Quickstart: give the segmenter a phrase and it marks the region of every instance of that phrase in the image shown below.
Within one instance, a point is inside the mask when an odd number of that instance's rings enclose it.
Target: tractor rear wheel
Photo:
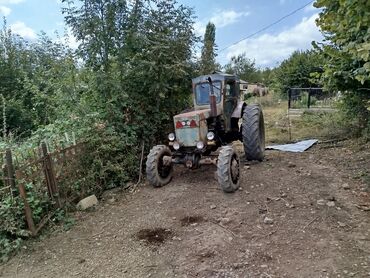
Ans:
[[[218,158],[217,167],[217,175],[218,181],[223,191],[227,193],[235,192],[239,188],[240,178],[240,163],[239,158],[233,147],[229,146],[223,146],[220,150]]]
[[[169,183],[172,179],[173,167],[172,163],[166,164],[163,158],[166,156],[172,157],[172,153],[168,147],[163,145],[159,145],[152,148],[147,158],[146,167],[146,174],[148,182],[154,187],[160,187],[165,185]]]
[[[262,161],[264,157],[265,147],[265,137],[264,120],[262,110],[259,104],[246,105],[243,113],[242,130],[242,135],[245,154],[247,160],[257,160]]]

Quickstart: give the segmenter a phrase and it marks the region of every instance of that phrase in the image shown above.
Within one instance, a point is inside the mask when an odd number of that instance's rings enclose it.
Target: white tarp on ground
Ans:
[[[266,149],[270,149],[283,151],[294,152],[303,152],[308,149],[313,145],[319,141],[316,139],[309,139],[311,140],[306,140],[295,143],[290,144],[278,145],[267,146]]]

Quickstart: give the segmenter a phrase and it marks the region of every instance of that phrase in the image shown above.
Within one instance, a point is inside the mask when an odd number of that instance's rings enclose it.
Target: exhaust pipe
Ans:
[[[209,78],[207,79],[210,85],[210,92],[209,96],[210,108],[210,116],[213,117],[217,117],[217,112],[216,97],[214,91],[214,89],[211,77],[207,77]]]

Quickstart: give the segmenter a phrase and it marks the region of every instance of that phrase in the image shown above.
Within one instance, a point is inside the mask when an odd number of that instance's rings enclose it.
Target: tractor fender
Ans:
[[[242,116],[244,106],[246,105],[243,101],[239,101],[231,116],[233,118],[241,118]]]

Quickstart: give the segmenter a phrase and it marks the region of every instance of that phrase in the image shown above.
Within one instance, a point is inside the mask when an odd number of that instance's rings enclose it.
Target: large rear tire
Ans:
[[[260,104],[253,104],[251,105],[247,105],[244,110],[242,124],[242,135],[245,154],[247,160],[256,160],[261,161],[264,159],[265,147],[265,137],[264,120],[262,110]]]
[[[165,165],[163,159],[164,156],[173,156],[170,150],[167,146],[159,145],[152,148],[147,158],[146,167],[146,171],[147,181],[154,187],[159,187],[163,186],[167,184],[171,181],[172,177],[173,169],[173,165],[170,163],[169,165]]]
[[[229,146],[223,146],[220,150],[218,158],[217,167],[217,175],[218,181],[223,191],[227,193],[231,193],[236,191],[239,187],[240,181],[240,165],[239,158],[233,147]]]

